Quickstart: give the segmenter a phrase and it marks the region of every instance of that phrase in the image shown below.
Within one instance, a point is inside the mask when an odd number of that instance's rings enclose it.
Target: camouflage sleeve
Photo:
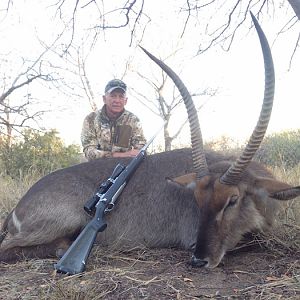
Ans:
[[[131,141],[131,146],[135,149],[141,149],[146,143],[146,139],[145,139],[143,131],[142,126],[138,118],[137,118],[134,124],[133,129]]]
[[[112,156],[111,152],[108,151],[98,150],[93,147],[87,147],[83,150],[85,155],[85,156],[88,161],[94,160],[95,159],[105,157],[112,157]]]
[[[83,151],[85,155],[88,161],[102,157],[107,157],[111,156],[111,153],[106,151],[102,151],[97,149],[98,142],[94,126],[95,112],[93,112],[87,116],[84,120],[81,133],[81,142],[83,147]]]

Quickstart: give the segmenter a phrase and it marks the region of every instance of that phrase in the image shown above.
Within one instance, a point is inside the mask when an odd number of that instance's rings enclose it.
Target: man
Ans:
[[[117,79],[113,79],[106,84],[105,91],[103,98],[104,105],[100,110],[90,113],[84,120],[81,136],[82,145],[85,156],[89,161],[101,157],[120,157],[135,156],[144,145],[146,142],[140,122],[138,117],[124,108],[128,99],[126,95],[127,87],[123,81]]]

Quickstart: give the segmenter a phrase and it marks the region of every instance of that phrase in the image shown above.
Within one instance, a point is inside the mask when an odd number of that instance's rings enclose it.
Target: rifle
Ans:
[[[96,193],[88,200],[84,206],[85,211],[90,214],[95,213],[93,218],[85,227],[60,260],[53,266],[57,271],[73,275],[85,271],[86,263],[93,246],[98,233],[98,232],[102,232],[106,229],[107,225],[104,219],[105,213],[110,212],[114,207],[116,201],[129,180],[143,160],[145,158],[147,149],[161,129],[160,129],[139,152],[126,167],[118,163],[111,176],[104,182],[100,185]]]

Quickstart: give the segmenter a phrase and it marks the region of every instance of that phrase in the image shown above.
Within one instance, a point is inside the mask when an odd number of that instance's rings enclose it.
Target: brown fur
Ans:
[[[185,186],[194,190],[195,197],[201,211],[200,224],[193,259],[193,265],[204,265],[212,268],[218,265],[226,252],[234,247],[242,238],[245,234],[254,230],[266,230],[272,225],[278,209],[278,203],[273,199],[274,195],[281,195],[276,198],[282,200],[288,200],[296,197],[300,195],[300,187],[294,188],[287,184],[276,180],[264,166],[252,161],[244,173],[239,184],[233,185],[228,185],[220,183],[220,177],[230,166],[229,162],[225,160],[221,160],[209,166],[211,174],[196,180],[196,174],[192,173],[175,178],[173,181],[180,185]]]

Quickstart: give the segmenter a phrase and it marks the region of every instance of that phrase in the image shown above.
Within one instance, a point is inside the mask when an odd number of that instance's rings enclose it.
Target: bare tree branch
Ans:
[[[207,42],[207,44],[201,43],[199,46],[198,54],[204,53],[214,46],[217,45],[221,46],[227,52],[231,47],[235,38],[243,23],[249,18],[248,13],[250,10],[254,12],[259,20],[265,14],[275,15],[275,4],[281,9],[284,4],[281,3],[277,4],[270,0],[249,0],[247,1],[237,0],[231,4],[227,2],[212,0],[203,1],[193,0],[186,0],[185,7],[181,9],[181,12],[187,13],[187,15],[181,37],[183,36],[186,30],[188,21],[189,23],[192,15],[196,20],[200,20],[202,15],[205,15],[206,11],[208,12],[207,8],[211,8],[215,12],[224,11],[224,15],[227,20],[219,19],[219,22],[214,22],[217,16],[211,15],[209,19],[213,22],[208,21],[206,27],[207,36],[212,36]],[[288,0],[289,6],[292,7],[296,15],[293,22],[298,22],[300,13],[300,0]],[[292,52],[292,55],[290,59],[290,67],[296,51],[298,47],[298,42],[296,42]],[[286,30],[293,28],[292,24],[290,27],[286,26]],[[216,25],[214,28],[214,24],[221,24],[222,25]],[[278,35],[282,33],[282,31],[278,33]]]
[[[131,1],[126,1],[126,3],[123,7],[117,8],[113,10],[103,14],[103,19],[105,19],[105,17],[120,11],[120,15],[124,15],[125,19],[123,22],[123,23],[116,25],[105,25],[105,21],[102,25],[95,26],[104,29],[113,29],[126,27],[129,24],[130,20],[130,13],[135,11],[133,9],[133,8],[136,4],[138,0],[133,0],[130,2]],[[142,0],[142,5],[140,9],[138,11],[136,20],[137,19],[138,19],[142,12],[142,9],[144,4],[144,0]]]
[[[295,15],[294,17],[289,20],[281,29],[277,34],[276,38],[274,39],[273,44],[274,45],[277,40],[279,36],[287,32],[292,28],[298,24],[298,20],[299,21]],[[292,64],[293,59],[296,53],[297,48],[299,47],[299,42],[300,44],[299,38],[300,34],[299,34],[295,43],[295,45],[292,51],[292,53],[290,57],[289,65],[288,70],[291,70]]]
[[[7,13],[9,10],[9,9],[13,4],[13,0],[8,0],[5,7],[6,8],[0,9],[0,12],[3,11]]]
[[[228,20],[227,23],[226,23],[221,26],[211,34],[213,35],[216,33],[216,35],[211,41],[208,46],[203,49],[199,49],[198,52],[198,54],[203,53],[213,46],[220,38],[222,38],[221,41],[223,41],[229,37],[223,38],[224,33],[225,33],[230,26],[231,25],[232,17],[237,8],[240,3],[240,0],[238,0],[233,7],[228,16]],[[229,49],[232,43],[233,38],[232,38],[230,43],[229,44],[228,49]],[[240,23],[236,29],[241,25],[241,21]],[[235,32],[235,30],[233,35],[234,37]],[[250,0],[251,3],[252,0]],[[219,33],[216,32],[218,32],[219,30]]]
[[[14,85],[12,86],[5,92],[0,96],[0,103],[2,103],[11,93],[17,89],[18,89],[24,86],[24,85],[28,85],[33,81],[38,78],[42,78],[46,81],[48,76],[47,76],[40,74],[33,76],[29,78],[23,82],[17,85]]]
[[[91,107],[93,111],[96,111],[97,109],[97,105],[95,99],[94,93],[90,84],[86,71],[85,59],[82,59],[84,58],[80,56],[79,49],[78,50],[78,72],[81,83],[86,96],[87,96],[88,99]]]
[[[297,39],[297,40],[295,44],[295,45],[294,49],[290,58],[289,65],[289,70],[291,70],[292,62],[293,59],[295,55],[296,51],[300,44],[300,32]]]

